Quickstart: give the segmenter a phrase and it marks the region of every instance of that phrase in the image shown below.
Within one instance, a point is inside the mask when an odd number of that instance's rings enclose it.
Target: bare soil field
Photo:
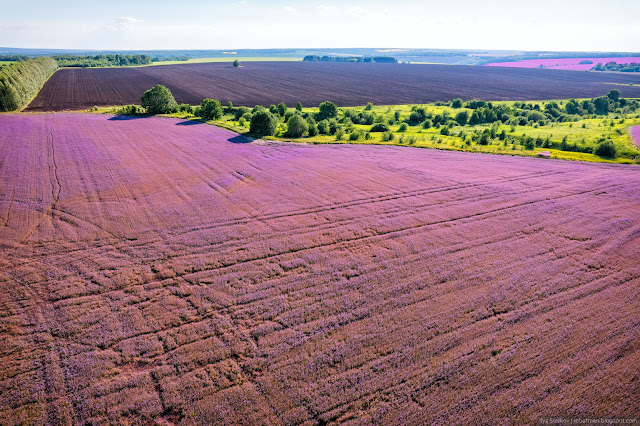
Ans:
[[[541,415],[638,416],[640,395],[640,168],[396,147],[341,145],[312,146],[252,141],[213,126],[163,118],[124,119],[102,115],[60,114],[0,115],[0,410],[5,424],[116,424],[326,424],[529,424]]]
[[[304,106],[316,106],[328,99],[340,106],[365,105],[368,101],[377,104],[399,104],[447,101],[457,97],[465,99],[478,98],[488,100],[528,100],[561,99],[602,96],[615,87],[620,89],[623,97],[640,97],[640,86],[617,86],[605,83],[626,84],[631,83],[640,84],[640,76],[531,69],[440,65],[286,62],[251,62],[238,69],[226,63],[211,63],[132,68],[88,69],[59,69],[49,80],[27,110],[32,111],[53,111],[87,109],[96,106],[139,104],[142,93],[157,84],[163,84],[169,88],[179,103],[199,104],[206,96],[225,102],[231,101],[237,106],[247,106],[276,104],[282,101],[293,107],[300,100]]]

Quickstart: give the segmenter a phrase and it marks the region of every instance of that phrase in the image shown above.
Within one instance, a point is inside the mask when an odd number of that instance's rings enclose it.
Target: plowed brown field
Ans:
[[[440,65],[421,65],[291,62],[248,62],[241,68],[235,68],[227,63],[210,63],[131,68],[89,69],[60,69],[50,78],[37,97],[27,108],[31,111],[50,111],[73,110],[102,106],[139,104],[142,93],[157,84],[163,84],[171,90],[178,102],[198,104],[206,97],[216,98],[224,103],[231,101],[237,106],[247,106],[276,104],[283,101],[291,107],[299,101],[307,108],[328,100],[342,106],[365,105],[368,101],[377,104],[400,104],[448,101],[454,98],[496,100],[530,100],[561,99],[602,96],[614,88],[620,89],[623,97],[640,97],[640,76],[616,73],[591,73],[571,71]],[[637,86],[626,86],[633,82]]]
[[[0,115],[0,423],[99,424],[156,422],[160,424],[320,424],[325,422],[407,424],[468,424],[531,423],[540,415],[639,416],[640,384],[640,168],[380,146],[307,146],[247,141],[236,134],[206,125],[159,118],[121,120],[99,114]]]

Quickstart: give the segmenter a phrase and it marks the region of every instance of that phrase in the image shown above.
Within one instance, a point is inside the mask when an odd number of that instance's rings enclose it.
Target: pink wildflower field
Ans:
[[[169,118],[135,118],[59,113],[0,115],[0,410],[5,424],[531,424],[541,415],[614,416],[636,415],[640,393],[640,170],[633,166],[584,163],[385,146],[290,144],[249,140],[227,130]]]
[[[502,62],[486,64],[485,66],[496,67],[525,68],[539,68],[540,66],[551,69],[578,70],[589,70],[598,64],[605,64],[611,62],[615,62],[619,64],[640,63],[640,57],[620,57],[602,58],[585,57],[581,58],[573,58],[539,59],[525,60],[514,62]],[[580,64],[580,61],[592,60],[593,64]]]

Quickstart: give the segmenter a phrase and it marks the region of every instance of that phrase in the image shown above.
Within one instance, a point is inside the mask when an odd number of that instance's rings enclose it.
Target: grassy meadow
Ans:
[[[636,111],[629,113],[614,112],[604,115],[589,114],[575,121],[540,123],[521,125],[490,123],[471,125],[436,125],[426,128],[420,124],[410,126],[407,122],[412,112],[421,107],[429,115],[448,115],[452,117],[465,110],[471,114],[473,110],[468,108],[454,108],[447,105],[419,104],[415,105],[397,105],[344,107],[340,108],[336,121],[343,131],[332,135],[322,134],[292,138],[286,136],[287,127],[284,117],[280,117],[276,135],[263,137],[262,139],[298,143],[325,144],[366,144],[408,146],[422,148],[478,152],[506,155],[537,156],[541,152],[548,152],[551,158],[580,161],[640,164],[640,151],[630,135],[629,128],[640,124],[640,114]],[[211,124],[249,136],[250,122],[231,113],[225,107],[225,114],[218,120],[206,121]],[[354,124],[344,116],[354,116],[361,113],[374,114],[377,123],[385,123],[389,127],[389,132],[371,132],[372,124]],[[604,141],[611,141],[615,147],[618,155],[614,158],[602,157],[585,151]],[[547,102],[555,102],[562,106],[567,100],[532,101],[525,104],[542,109]],[[178,112],[167,116],[196,120],[202,120],[189,112]],[[496,136],[483,143],[478,142],[478,135],[490,131]],[[116,113],[118,108],[95,108],[92,112],[107,113]],[[301,113],[313,116],[318,113],[319,108],[302,108]],[[574,150],[553,149],[562,142],[578,148]],[[513,106],[515,101],[503,102],[493,102],[493,105]],[[524,144],[529,137],[535,141],[533,148]],[[296,111],[290,105],[288,111]]]

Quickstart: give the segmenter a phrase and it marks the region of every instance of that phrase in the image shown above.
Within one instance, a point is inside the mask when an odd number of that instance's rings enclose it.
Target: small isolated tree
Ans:
[[[141,106],[146,109],[147,112],[151,114],[164,114],[174,112],[177,108],[177,103],[175,99],[168,88],[162,85],[157,85],[152,88],[144,92],[141,98]]]
[[[303,107],[301,103],[302,102],[297,102],[296,106],[296,110],[302,112]]]
[[[250,126],[250,133],[251,133],[257,136],[271,136],[276,133],[278,120],[273,114],[265,110],[260,110],[252,115]]]
[[[372,109],[373,108],[373,104],[372,102],[368,102],[365,107],[364,110],[368,110],[367,111]]]
[[[338,108],[333,102],[327,101],[319,104],[319,110],[318,119],[321,120],[327,119],[334,118],[338,116]]]
[[[238,67],[240,67],[241,63],[240,64],[239,59],[238,61],[237,59],[233,61],[233,66],[237,68]]]
[[[599,143],[595,149],[594,154],[601,157],[610,158],[615,158],[617,155],[617,151],[615,145],[610,141],[604,141]]]
[[[309,125],[305,119],[301,115],[293,114],[287,122],[287,129],[286,136],[293,138],[297,138],[303,136],[309,129]]]
[[[221,105],[219,101],[215,99],[205,98],[202,102],[200,106],[200,116],[206,120],[219,120],[223,114],[223,110]]]
[[[459,98],[455,98],[451,103],[451,107],[454,108],[461,108],[463,105],[463,101]]]

